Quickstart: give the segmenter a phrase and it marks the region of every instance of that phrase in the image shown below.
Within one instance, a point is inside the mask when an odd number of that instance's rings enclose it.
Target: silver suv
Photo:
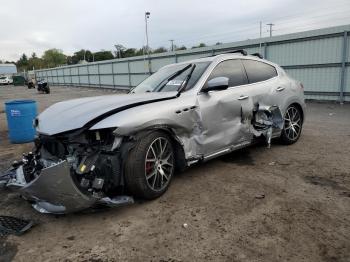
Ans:
[[[166,191],[176,170],[181,170],[195,163],[202,162],[250,145],[258,140],[264,140],[269,147],[272,138],[278,138],[283,144],[293,144],[299,139],[303,125],[305,107],[302,84],[288,76],[281,67],[255,55],[248,55],[243,51],[214,56],[165,66],[138,85],[128,94],[83,98],[57,103],[41,113],[35,121],[38,137],[35,142],[35,152],[27,155],[4,175],[2,184],[18,188],[24,197],[33,202],[33,206],[40,212],[62,213],[73,212],[100,204],[117,205],[130,201],[133,196],[149,199],[157,198]]]

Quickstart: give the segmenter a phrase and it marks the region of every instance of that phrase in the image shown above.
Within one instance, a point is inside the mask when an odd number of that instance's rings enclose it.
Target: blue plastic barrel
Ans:
[[[37,115],[37,106],[36,101],[32,100],[13,100],[5,102],[5,109],[7,118],[7,122],[9,131],[9,138],[12,143],[24,143],[33,141],[35,136],[35,129],[33,125],[33,121]]]

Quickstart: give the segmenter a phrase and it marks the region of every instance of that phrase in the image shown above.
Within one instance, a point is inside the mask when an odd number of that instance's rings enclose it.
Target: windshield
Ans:
[[[131,93],[159,92],[165,92],[178,91],[178,90],[183,82],[190,73],[192,69],[192,65],[196,65],[187,84],[185,91],[191,89],[196,83],[205,70],[208,66],[210,62],[198,62],[200,63],[186,64],[182,64],[180,65],[176,64],[166,67],[162,68],[152,75],[147,78],[132,90]],[[178,75],[176,77],[172,78],[177,72],[182,70],[187,67],[188,68]],[[172,80],[168,81],[169,77]]]
[[[6,77],[0,77],[0,79],[6,79]]]

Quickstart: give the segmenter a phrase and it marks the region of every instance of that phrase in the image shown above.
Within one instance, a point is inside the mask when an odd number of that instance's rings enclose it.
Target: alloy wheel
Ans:
[[[293,141],[298,139],[299,136],[301,131],[302,121],[301,115],[299,111],[296,107],[292,106],[290,106],[287,110],[284,120],[285,120],[284,126],[285,124],[285,133],[288,138],[289,139]]]
[[[145,161],[145,174],[147,183],[150,188],[155,191],[160,191],[167,187],[173,173],[174,165],[174,156],[170,142],[166,138],[162,137],[158,137],[151,143],[147,151]]]

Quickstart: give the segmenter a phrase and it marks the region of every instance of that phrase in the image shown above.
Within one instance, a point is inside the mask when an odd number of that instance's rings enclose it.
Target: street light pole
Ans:
[[[149,74],[151,74],[151,70],[150,53],[149,47],[148,32],[148,21],[150,14],[150,12],[145,12],[145,22],[146,38],[146,49],[148,60],[148,66]]]
[[[174,51],[174,40],[172,39],[168,41],[172,42],[171,43],[171,51]]]
[[[262,21],[260,21],[260,28],[259,43],[259,53],[261,54],[262,45],[261,41],[262,35]]]

